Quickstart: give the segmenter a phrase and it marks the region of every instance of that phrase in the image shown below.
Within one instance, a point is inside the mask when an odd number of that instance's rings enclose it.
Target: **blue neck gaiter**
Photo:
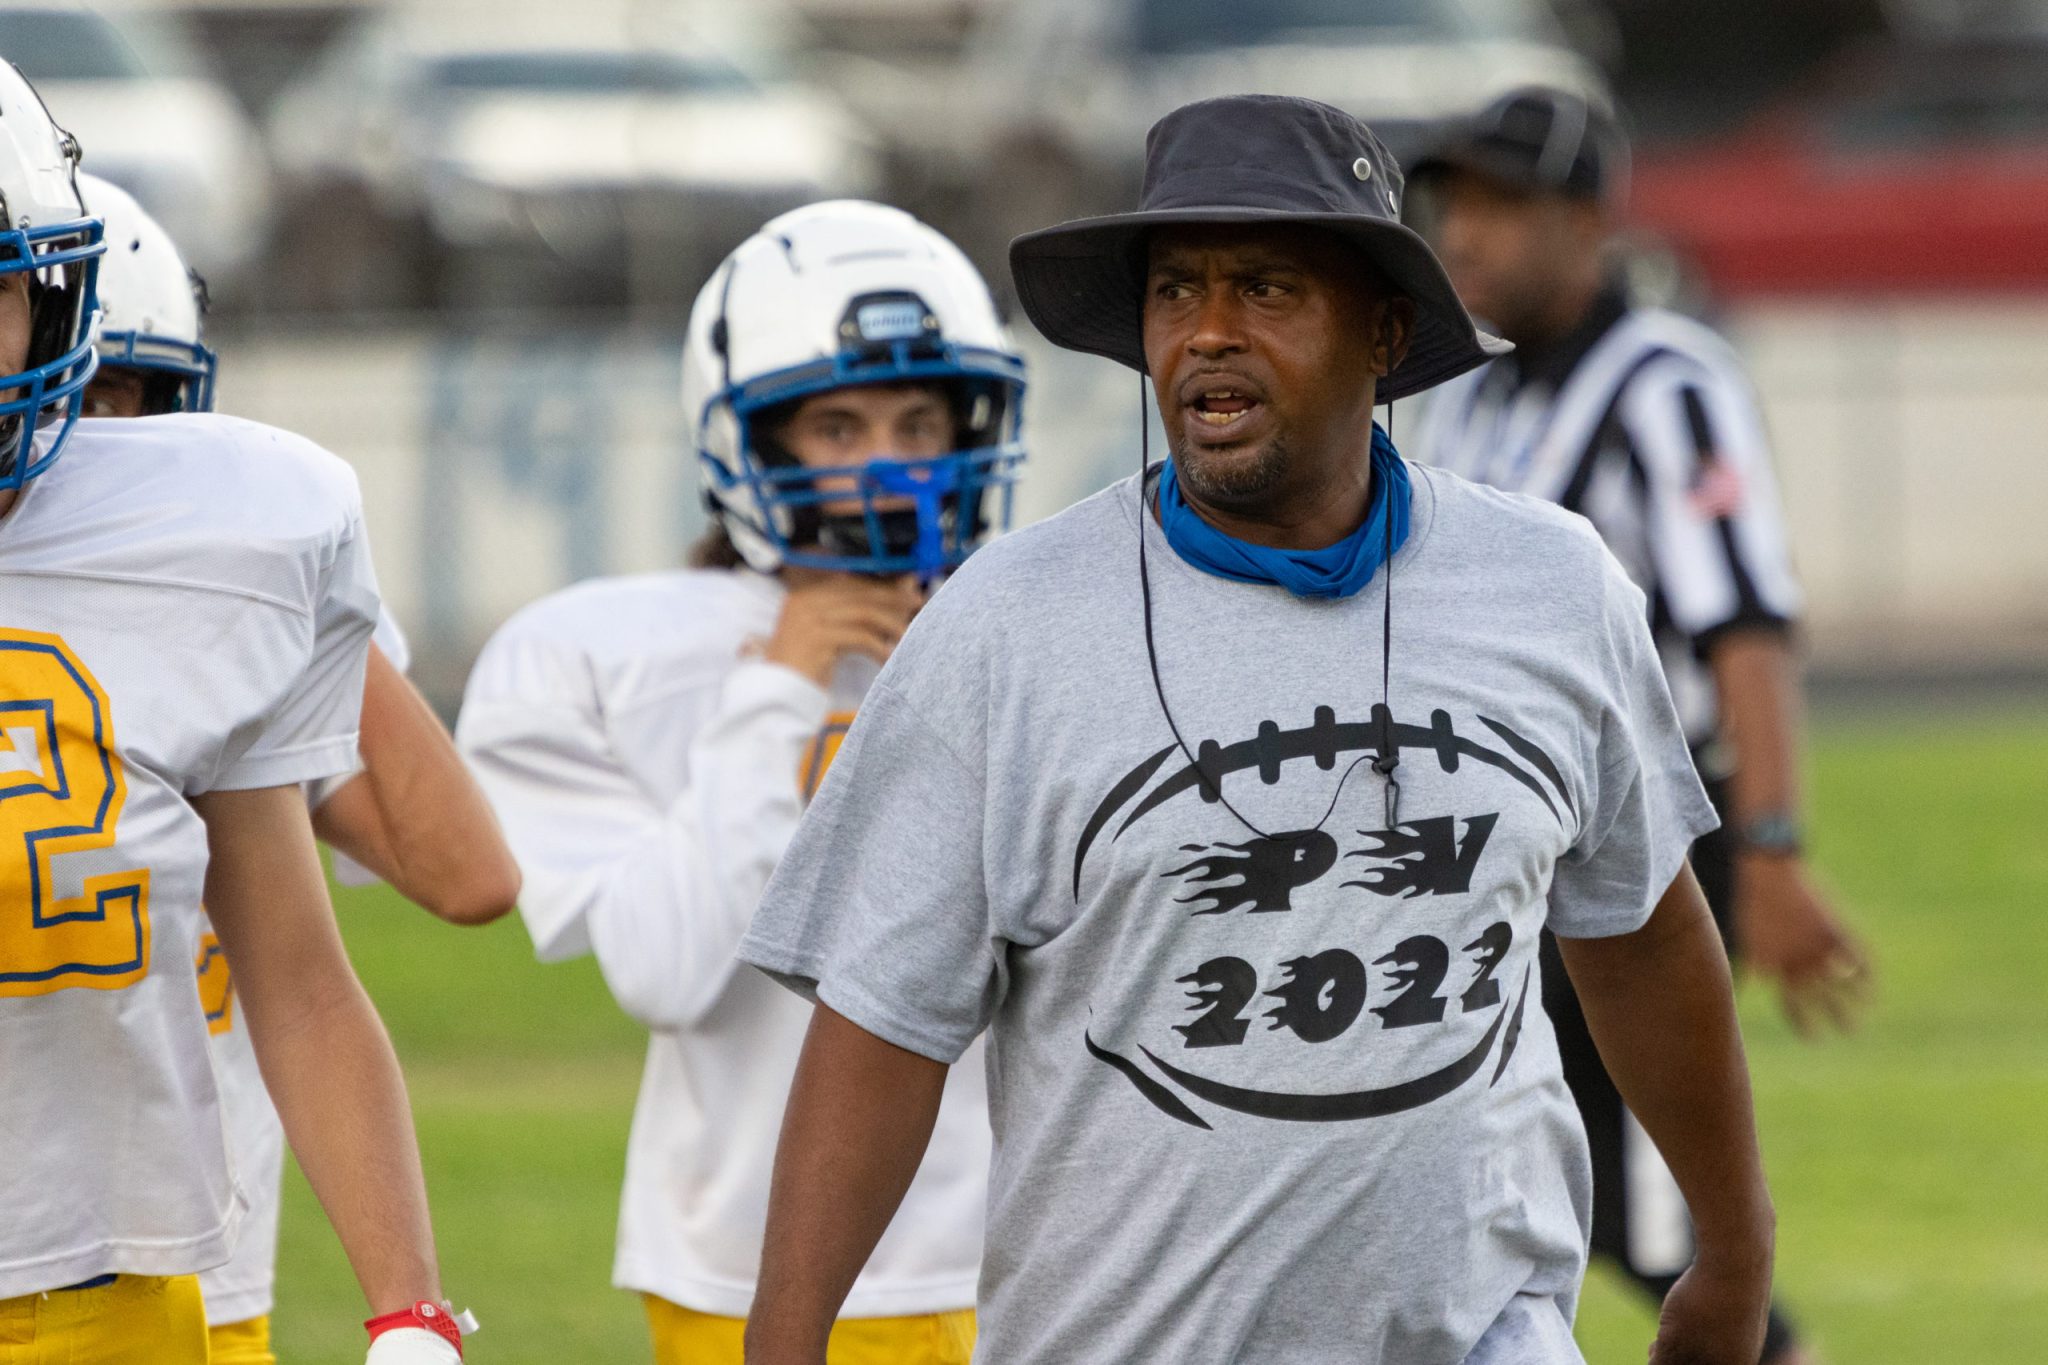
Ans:
[[[1167,459],[1160,477],[1158,499],[1161,527],[1170,545],[1182,559],[1202,571],[1237,582],[1280,586],[1296,596],[1340,598],[1358,594],[1371,580],[1376,567],[1400,548],[1408,535],[1411,500],[1410,474],[1386,432],[1375,422],[1371,443],[1372,495],[1365,521],[1347,537],[1321,550],[1285,550],[1250,544],[1213,527],[1189,506],[1181,493],[1173,460]]]

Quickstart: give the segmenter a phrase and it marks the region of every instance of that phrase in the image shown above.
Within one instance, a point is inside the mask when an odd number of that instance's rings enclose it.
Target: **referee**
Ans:
[[[1761,417],[1736,355],[1723,339],[1699,323],[1664,310],[1635,306],[1607,266],[1608,244],[1626,188],[1628,145],[1612,116],[1573,93],[1531,88],[1504,96],[1422,159],[1412,177],[1433,205],[1436,246],[1466,306],[1516,345],[1515,351],[1442,386],[1423,419],[1414,446],[1418,458],[1488,484],[1554,501],[1589,518],[1647,597],[1653,634],[1695,761],[1724,825],[1695,843],[1691,859],[1732,956],[1777,983],[1787,1014],[1802,1033],[1848,1021],[1868,972],[1861,950],[1811,882],[1802,855],[1798,784],[1798,681],[1789,637],[1799,609]],[[1594,1251],[1617,1259],[1632,1277],[1661,1298],[1691,1257],[1691,1226],[1667,1172],[1603,1069],[1565,972],[1545,971],[1546,1006],[1557,1027],[1566,1073],[1587,1124],[1595,1166]],[[1780,1314],[1773,1314],[1763,1358],[1767,1365],[1794,1365],[1808,1358]]]

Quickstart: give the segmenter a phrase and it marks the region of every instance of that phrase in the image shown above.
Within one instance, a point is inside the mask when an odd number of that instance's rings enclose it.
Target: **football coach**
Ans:
[[[1724,952],[1684,852],[1713,822],[1649,637],[1643,597],[1583,519],[1403,461],[1373,410],[1470,369],[1503,347],[1477,332],[1427,245],[1399,222],[1400,174],[1370,130],[1336,109],[1299,99],[1245,95],[1182,107],[1151,130],[1141,209],[1030,233],[1011,246],[1016,287],[1029,317],[1052,342],[1130,365],[1161,411],[1170,458],[978,554],[924,609],[883,672],[769,889],[740,955],[817,1001],[783,1125],[747,1358],[756,1365],[824,1365],[833,1314],[920,1163],[948,1067],[985,1030],[995,1146],[976,1359],[1001,1365],[1578,1363],[1570,1329],[1587,1252],[1591,1192],[1586,1146],[1541,1001],[1539,934],[1552,929],[1613,1079],[1667,1159],[1698,1220],[1698,1258],[1667,1299],[1653,1361],[1754,1365],[1765,1325],[1774,1235]]]

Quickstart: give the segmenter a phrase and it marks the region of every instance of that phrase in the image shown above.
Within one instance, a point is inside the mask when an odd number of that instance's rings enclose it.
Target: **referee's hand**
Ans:
[[[1814,1037],[1828,1025],[1845,1032],[1853,1028],[1869,996],[1872,974],[1865,951],[1814,885],[1801,858],[1762,850],[1739,854],[1736,871],[1736,938],[1743,966],[1776,983],[1787,1018],[1802,1036]]]

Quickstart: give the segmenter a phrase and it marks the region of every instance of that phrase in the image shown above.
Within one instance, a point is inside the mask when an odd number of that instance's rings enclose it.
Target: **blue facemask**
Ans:
[[[1161,527],[1170,545],[1184,561],[1205,572],[1237,582],[1279,586],[1299,597],[1343,598],[1359,593],[1371,580],[1378,565],[1393,557],[1408,535],[1411,500],[1410,474],[1387,433],[1375,422],[1371,441],[1372,493],[1367,515],[1361,525],[1346,537],[1323,549],[1285,550],[1252,544],[1228,535],[1201,518],[1183,499],[1172,458],[1164,462],[1158,497]]]

